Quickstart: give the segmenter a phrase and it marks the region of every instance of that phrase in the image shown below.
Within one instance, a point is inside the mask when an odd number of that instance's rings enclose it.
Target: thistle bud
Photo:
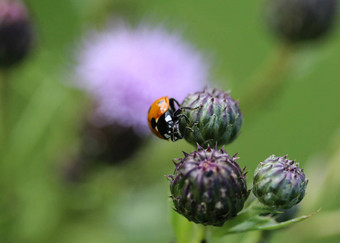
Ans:
[[[85,120],[81,132],[79,153],[67,158],[62,169],[62,174],[65,180],[71,182],[78,182],[84,180],[88,175],[92,171],[99,166],[107,165],[112,166],[127,162],[129,158],[133,157],[147,141],[146,138],[136,133],[132,127],[125,127],[116,123],[103,125],[96,124],[95,119],[91,120]]]
[[[108,164],[116,164],[121,162],[133,156],[146,141],[143,137],[137,134],[131,127],[127,127],[121,126],[117,124],[111,124],[104,126],[98,126],[92,123],[88,122],[85,126],[82,133],[83,134],[82,141],[82,156],[90,160],[97,160],[102,161]]]
[[[284,38],[287,42],[295,43],[317,39],[325,35],[332,27],[335,21],[337,4],[337,0],[269,0],[267,5],[268,15],[268,23],[277,35]]]
[[[305,190],[308,182],[303,171],[295,161],[287,159],[287,156],[283,157],[276,157],[272,155],[263,162],[260,163],[256,169],[253,184],[253,192],[260,202],[268,206],[279,209],[287,209],[299,203],[303,198],[305,194]]]
[[[188,107],[192,109],[186,109],[184,108],[182,112],[183,116],[179,124],[180,131],[188,142],[194,145],[199,144],[204,147],[217,145],[220,146],[230,143],[236,138],[243,122],[243,117],[239,108],[238,102],[235,101],[229,94],[229,92],[224,92],[213,89],[207,89],[187,96],[181,105],[181,107]]]
[[[224,149],[219,150],[210,148],[204,149],[198,145],[198,150],[188,154],[184,153],[184,159],[178,159],[178,163],[175,162],[176,168],[173,175],[169,175],[171,196],[173,201],[175,210],[184,216],[190,221],[206,225],[222,226],[225,221],[236,216],[238,212],[242,209],[249,194],[247,188],[244,169],[242,171],[236,161],[236,156],[230,157]]]
[[[11,66],[19,62],[25,57],[31,46],[32,38],[32,30],[27,11],[25,6],[22,1],[11,0],[13,1],[5,0],[1,0],[0,3],[0,68],[6,68]]]

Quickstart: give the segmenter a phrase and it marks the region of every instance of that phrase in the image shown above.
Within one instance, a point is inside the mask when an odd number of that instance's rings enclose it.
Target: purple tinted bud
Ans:
[[[103,126],[97,126],[89,121],[88,120],[81,131],[81,140],[79,152],[74,158],[68,158],[68,161],[63,169],[63,173],[66,180],[76,182],[80,181],[85,178],[88,173],[99,165],[117,165],[126,161],[137,153],[141,147],[146,142],[146,138],[143,138],[136,133],[133,128],[126,127],[114,124]]]
[[[210,225],[219,226],[223,225],[225,221],[236,216],[238,212],[242,209],[249,194],[246,183],[245,172],[241,169],[236,161],[236,156],[230,157],[224,149],[219,150],[210,148],[204,149],[199,146],[197,151],[188,154],[184,153],[185,157],[175,162],[176,168],[173,175],[169,175],[170,183],[171,197],[174,203],[174,209],[191,221],[205,225]]]
[[[0,3],[0,68],[6,68],[11,66],[21,61],[25,57],[31,46],[33,34],[30,22],[26,8],[22,1],[16,1],[2,0]]]
[[[326,34],[334,24],[337,11],[337,0],[269,0],[267,8],[268,12],[268,24],[279,36],[284,38],[287,41],[293,43],[318,39]]]
[[[125,127],[115,124],[105,126],[101,127],[98,127],[90,123],[87,123],[83,130],[82,147],[81,155],[89,160],[97,160],[105,162],[109,164],[114,164],[124,160],[134,155],[134,154],[139,148],[143,143],[145,139],[141,138],[132,128]]]

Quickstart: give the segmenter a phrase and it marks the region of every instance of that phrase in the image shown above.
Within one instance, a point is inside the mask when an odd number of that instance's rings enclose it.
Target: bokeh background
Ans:
[[[174,170],[172,160],[182,156],[181,151],[193,151],[193,147],[184,141],[173,143],[151,137],[134,156],[110,167],[101,163],[86,173],[83,179],[77,182],[66,181],[63,172],[69,158],[76,152],[80,142],[79,128],[88,104],[87,96],[70,85],[75,64],[74,57],[82,42],[83,37],[90,30],[99,29],[116,17],[123,18],[133,24],[143,21],[156,24],[161,23],[169,29],[181,31],[185,39],[206,54],[213,66],[213,82],[216,87],[231,91],[234,98],[239,99],[247,86],[247,80],[259,70],[279,44],[266,27],[263,15],[263,1],[216,1],[178,0],[167,1],[157,0],[140,1],[134,0],[55,0],[51,1],[27,0],[27,4],[31,12],[37,36],[34,51],[27,60],[10,74],[11,110],[11,134],[5,154],[0,166],[1,193],[0,242],[63,242],[67,243],[118,242],[169,242],[175,238],[170,221],[171,203],[169,197],[168,182],[164,176]],[[340,216],[340,179],[333,172],[340,169],[339,143],[340,113],[339,89],[340,32],[338,26],[329,37],[317,43],[301,47],[295,55],[285,76],[285,85],[264,105],[244,115],[244,123],[241,136],[233,143],[225,147],[230,154],[239,153],[241,166],[247,166],[249,183],[258,163],[272,154],[285,155],[300,162],[310,180],[299,214],[307,214],[322,209],[316,216],[273,235],[273,242],[340,242]],[[251,239],[251,232],[223,239],[227,242]]]

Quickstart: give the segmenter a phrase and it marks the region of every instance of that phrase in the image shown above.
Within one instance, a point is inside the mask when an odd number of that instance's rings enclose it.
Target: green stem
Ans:
[[[197,224],[195,224],[195,236],[192,242],[193,243],[207,243],[207,227],[203,225]]]
[[[242,237],[240,242],[245,243],[258,243],[262,242],[260,240],[262,236],[262,232],[264,231],[253,231],[249,232],[246,232],[248,233],[243,236],[245,237]]]
[[[257,243],[269,243],[270,241],[270,239],[272,235],[272,231],[271,231],[263,230],[265,231],[261,231],[261,233],[259,234],[261,234],[259,239],[258,239]]]
[[[243,95],[240,99],[240,105],[243,112],[247,113],[264,104],[271,100],[275,96],[285,83],[284,75],[287,71],[290,63],[295,52],[295,47],[288,44],[284,44],[277,49],[263,66],[256,74],[251,77],[249,81],[245,83],[246,87],[244,89]]]
[[[0,71],[0,146],[1,156],[5,150],[5,147],[7,143],[8,135],[8,116],[7,112],[8,102],[8,83],[6,78],[5,71],[1,70]]]

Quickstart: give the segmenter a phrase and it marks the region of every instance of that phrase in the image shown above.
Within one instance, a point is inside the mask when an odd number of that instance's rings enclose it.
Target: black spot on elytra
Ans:
[[[151,123],[152,128],[155,129],[155,128],[157,124],[155,118],[152,118]]]

